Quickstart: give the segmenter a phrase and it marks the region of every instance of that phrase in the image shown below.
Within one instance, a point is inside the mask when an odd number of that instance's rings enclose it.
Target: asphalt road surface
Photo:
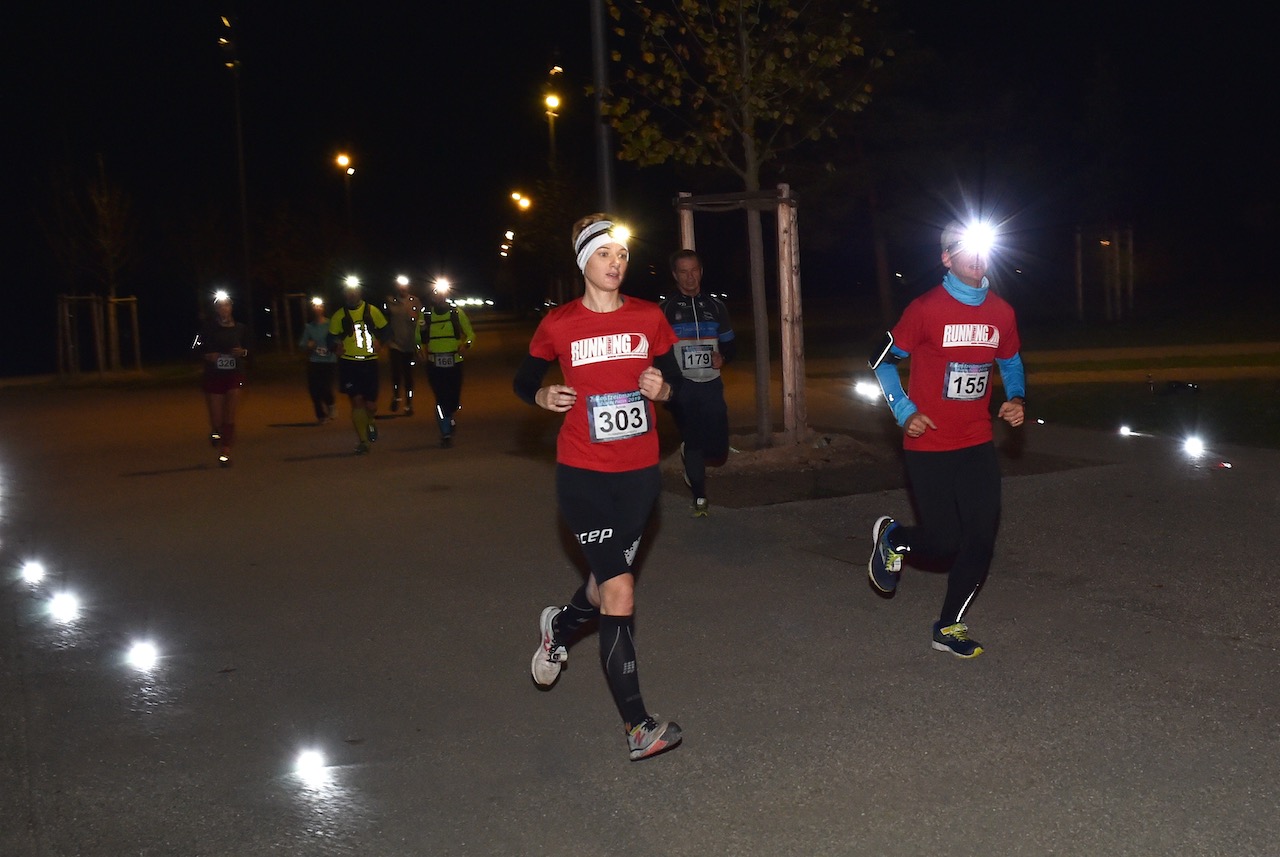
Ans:
[[[555,417],[520,404],[510,393],[511,350],[484,346],[471,358],[455,448],[439,449],[425,401],[414,418],[385,418],[372,455],[356,457],[345,402],[335,423],[313,426],[302,383],[252,383],[243,407],[234,467],[216,468],[196,384],[71,390],[11,386],[0,391],[0,848],[2,855],[704,855],[1280,855],[1280,628],[1274,557],[1280,554],[1280,452],[1215,448],[1192,460],[1169,438],[1129,438],[1030,424],[1015,445],[1025,454],[1068,458],[1074,466],[1006,477],[1002,533],[990,580],[968,619],[988,652],[972,662],[931,651],[928,632],[942,598],[943,575],[908,566],[896,598],[877,598],[865,580],[871,523],[879,513],[910,518],[908,495],[898,488],[763,506],[714,507],[710,519],[692,521],[679,491],[667,491],[643,550],[637,614],[642,685],[650,707],[685,727],[683,747],[634,764],[600,672],[594,636],[578,644],[557,687],[539,692],[527,672],[542,607],[568,599],[582,573],[555,516],[552,478]],[[846,382],[824,376],[808,388],[813,422],[873,435],[888,416],[851,396]],[[752,426],[749,365],[729,384],[735,426]],[[146,638],[160,649],[158,665],[142,672],[123,662],[132,641]],[[46,602],[66,590],[82,599],[78,618],[55,623]],[[293,770],[300,751],[321,749],[328,763],[314,779]],[[47,579],[29,585],[18,574],[27,559],[43,561]]]

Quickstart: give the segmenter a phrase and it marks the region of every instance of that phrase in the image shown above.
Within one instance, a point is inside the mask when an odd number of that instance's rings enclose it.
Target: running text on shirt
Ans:
[[[647,335],[640,333],[625,333],[591,337],[573,341],[570,346],[571,363],[574,367],[621,359],[647,359],[649,352],[649,341]]]

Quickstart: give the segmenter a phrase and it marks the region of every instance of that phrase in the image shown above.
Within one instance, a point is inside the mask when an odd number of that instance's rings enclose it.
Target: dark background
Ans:
[[[342,258],[378,295],[395,273],[455,279],[462,293],[491,297],[502,275],[496,247],[505,228],[523,228],[507,196],[547,178],[548,133],[540,98],[553,60],[566,68],[556,138],[561,177],[585,199],[595,198],[587,0],[454,4],[364,3],[341,8],[267,1],[228,9],[212,3],[51,3],[9,14],[4,98],[8,173],[5,302],[12,325],[0,376],[53,371],[55,294],[103,291],[90,273],[68,274],[46,236],[59,175],[80,190],[99,170],[128,194],[137,230],[136,251],[119,292],[139,296],[146,359],[180,356],[211,288],[243,289],[234,82],[217,43],[223,14],[232,16],[238,54],[251,245],[255,259],[272,248],[271,221],[296,223],[320,259]],[[808,150],[767,181],[791,180],[800,200],[801,256],[806,299],[843,303],[855,314],[874,314],[875,295],[864,176],[848,158],[853,134],[864,134],[882,203],[900,304],[938,279],[936,228],[954,213],[977,208],[1007,222],[1004,285],[1027,314],[1050,318],[1073,309],[1073,232],[1133,226],[1141,311],[1202,313],[1270,301],[1269,252],[1277,227],[1272,170],[1274,100],[1263,41],[1270,16],[1232,4],[1175,8],[1163,3],[901,2],[882,15],[901,48],[894,75],[834,148]],[[617,207],[637,228],[629,290],[653,297],[666,286],[665,256],[676,244],[675,193],[741,189],[727,174],[617,165]],[[746,254],[742,215],[698,218],[710,288],[728,291],[746,313]],[[332,157],[349,150],[358,169],[350,184],[353,245],[347,246],[345,185]],[[336,296],[339,271],[332,264],[290,288]],[[835,164],[834,174],[809,169],[824,159]]]

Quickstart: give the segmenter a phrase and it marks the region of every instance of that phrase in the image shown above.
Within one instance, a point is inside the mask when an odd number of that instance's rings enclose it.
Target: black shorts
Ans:
[[[339,359],[339,389],[348,396],[359,396],[369,403],[376,402],[379,390],[379,378],[378,363],[377,359],[359,360]]]
[[[626,573],[631,573],[639,542],[661,490],[661,479],[658,466],[617,473],[594,471],[557,464],[556,488],[559,510],[581,548],[597,584]]]

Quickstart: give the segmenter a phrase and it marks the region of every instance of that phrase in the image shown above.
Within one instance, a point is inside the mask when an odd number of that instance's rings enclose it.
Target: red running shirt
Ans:
[[[904,435],[904,449],[920,451],[946,451],[966,448],[993,440],[990,406],[991,389],[997,369],[993,360],[1013,357],[1021,348],[1013,307],[991,291],[980,306],[970,306],[957,301],[940,284],[912,302],[891,332],[896,346],[910,355],[907,397],[938,426],[915,439]]]
[[[557,462],[570,466],[602,472],[624,472],[656,465],[660,456],[653,404],[639,395],[639,376],[659,356],[669,352],[678,339],[657,304],[627,296],[618,311],[597,314],[578,300],[552,310],[540,323],[528,349],[533,357],[558,362],[566,385],[575,389],[578,398],[565,416],[557,442]]]

